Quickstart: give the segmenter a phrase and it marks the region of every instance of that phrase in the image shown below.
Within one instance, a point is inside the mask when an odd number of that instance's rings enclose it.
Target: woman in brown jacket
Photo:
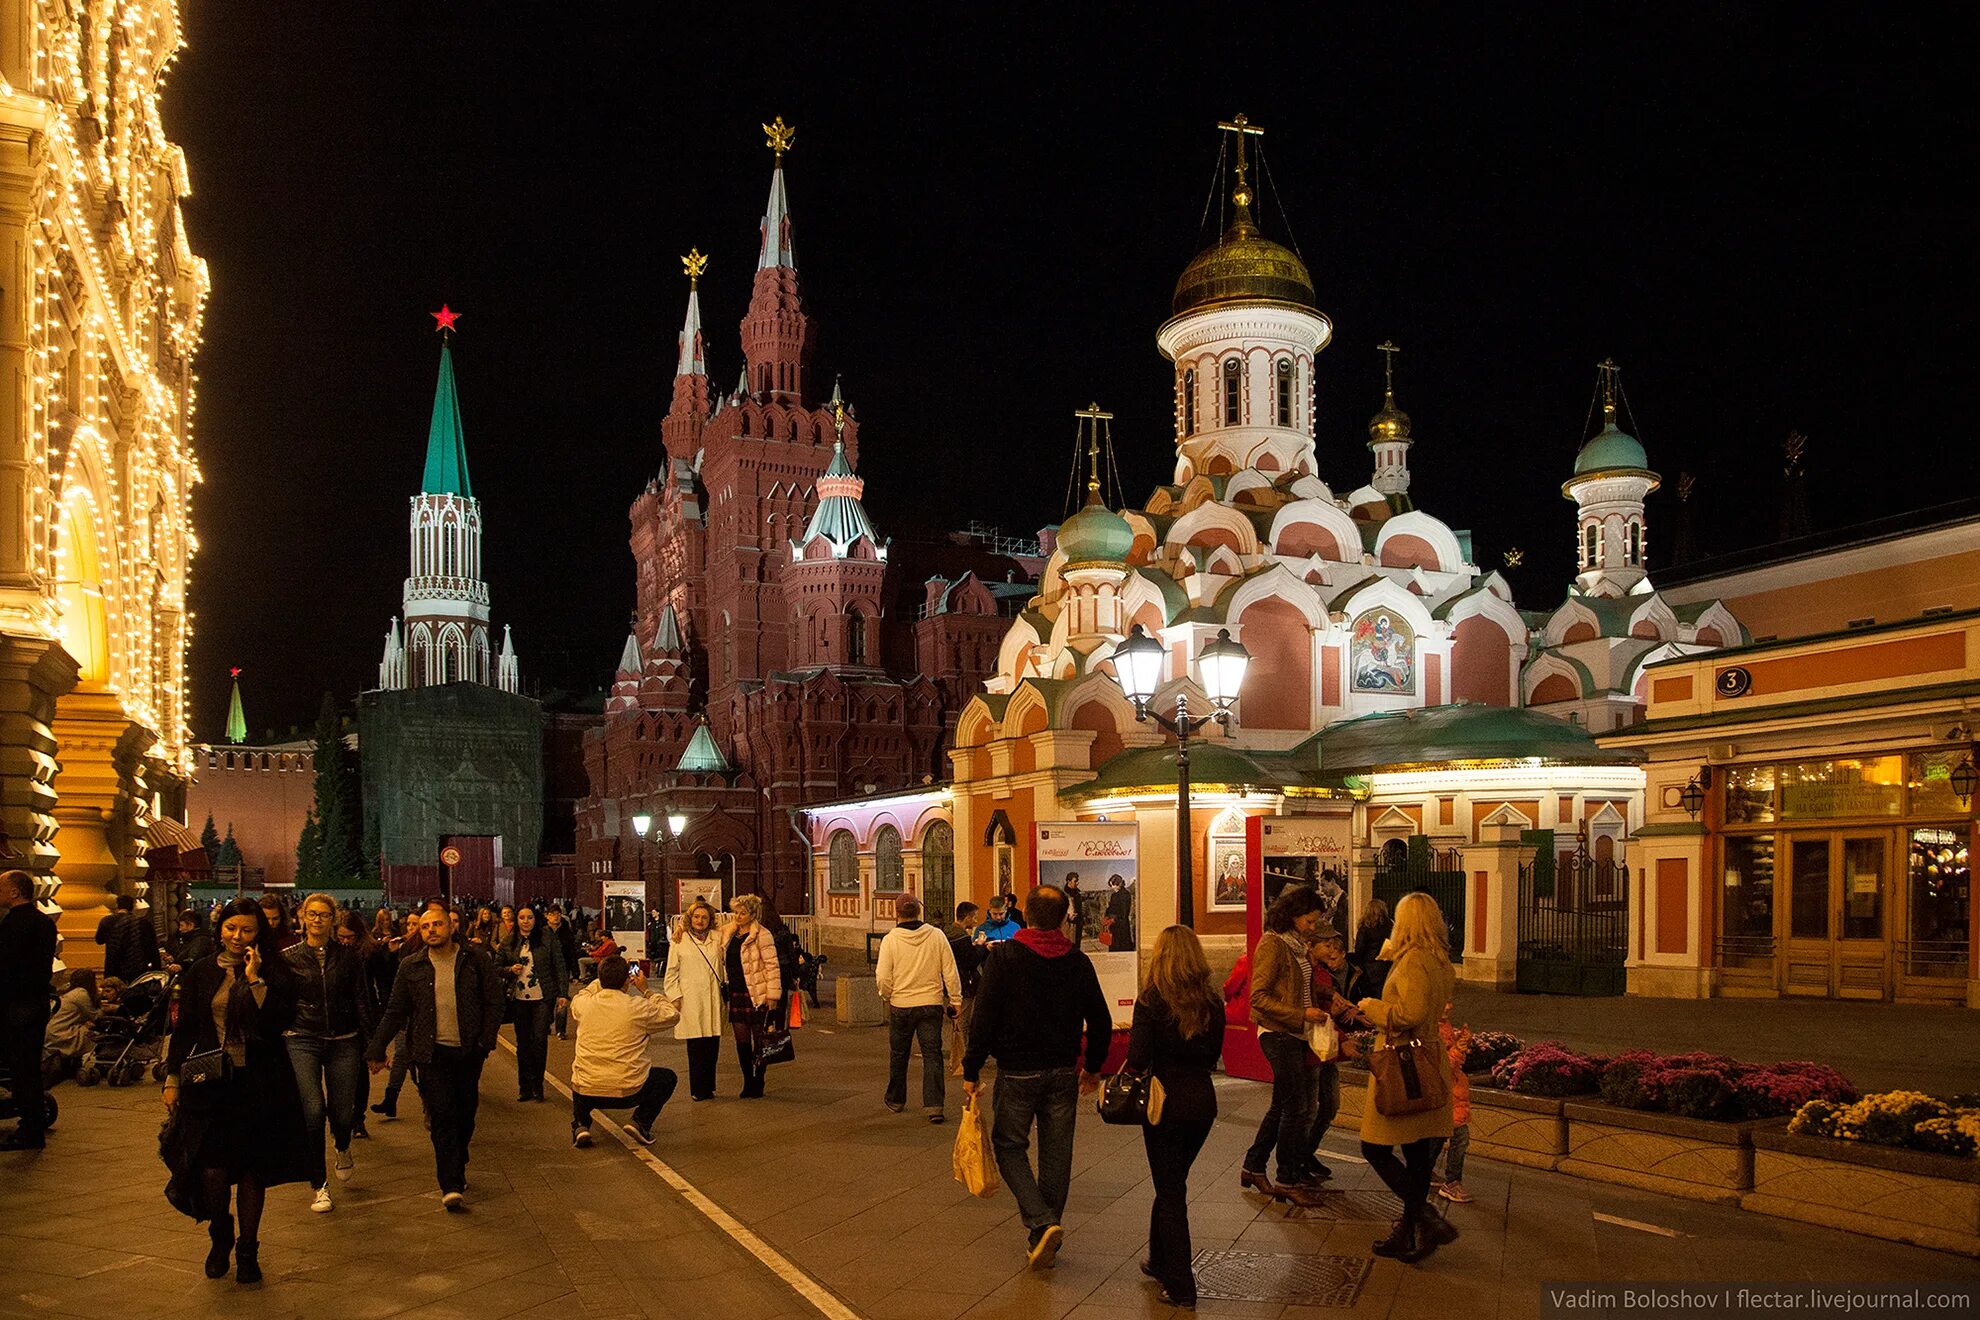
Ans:
[[[1311,1001],[1312,966],[1307,943],[1322,921],[1322,901],[1312,887],[1288,886],[1264,916],[1265,931],[1252,953],[1250,988],[1251,1019],[1258,1028],[1258,1044],[1273,1072],[1272,1100],[1240,1169],[1241,1188],[1255,1188],[1276,1199],[1307,1207],[1318,1203],[1310,1145],[1318,1102],[1317,1073],[1307,1068],[1306,1027],[1326,1014]],[[1276,1181],[1266,1175],[1267,1160],[1277,1148]]]
[[[1450,1002],[1455,978],[1449,955],[1447,924],[1433,897],[1425,893],[1411,893],[1396,905],[1393,930],[1379,956],[1391,965],[1380,998],[1364,998],[1357,1006],[1381,1033],[1376,1047],[1417,1042],[1421,1047],[1414,1057],[1435,1067],[1443,1077],[1445,1098],[1441,1108],[1403,1116],[1384,1115],[1377,1106],[1375,1081],[1371,1074],[1361,1127],[1362,1155],[1403,1203],[1403,1213],[1389,1236],[1372,1247],[1373,1252],[1414,1263],[1457,1236],[1457,1230],[1427,1207],[1430,1180],[1440,1149],[1454,1130],[1448,1059],[1439,1037],[1438,1022],[1445,1005]]]

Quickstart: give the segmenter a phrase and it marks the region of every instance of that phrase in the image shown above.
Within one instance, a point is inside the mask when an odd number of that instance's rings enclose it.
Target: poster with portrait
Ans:
[[[678,880],[678,902],[675,909],[676,914],[685,912],[688,906],[698,900],[707,901],[719,914],[725,910],[722,878],[717,877],[691,877]]]
[[[1378,607],[1364,612],[1355,619],[1350,629],[1350,670],[1352,691],[1391,695],[1414,695],[1417,689],[1414,634],[1407,621],[1398,612],[1386,607]]]
[[[1036,885],[1051,884],[1078,896],[1077,908],[1069,911],[1064,933],[1070,938],[1077,936],[1081,947],[1092,960],[1119,1027],[1129,1024],[1138,987],[1139,966],[1137,949],[1140,923],[1137,860],[1138,829],[1133,823],[1095,822],[1041,822],[1035,826]]]
[[[641,961],[647,958],[647,908],[644,883],[638,881],[604,881],[602,901],[604,924],[628,960]]]
[[[1242,835],[1214,836],[1210,839],[1209,861],[1210,865],[1207,910],[1213,912],[1241,912],[1245,910],[1247,899],[1247,843]]]

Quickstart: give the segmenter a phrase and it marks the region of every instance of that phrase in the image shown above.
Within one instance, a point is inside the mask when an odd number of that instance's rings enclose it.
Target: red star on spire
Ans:
[[[230,670],[230,677],[234,678],[238,678],[242,671],[241,667],[232,667]]]
[[[436,320],[436,331],[443,333],[455,331],[455,322],[461,314],[454,312],[443,302],[442,308],[437,312],[428,314]]]

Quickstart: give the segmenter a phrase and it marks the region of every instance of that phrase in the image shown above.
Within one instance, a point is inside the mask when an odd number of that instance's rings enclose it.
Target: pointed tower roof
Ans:
[[[802,558],[803,548],[821,536],[832,544],[834,558],[844,558],[851,545],[863,537],[874,545],[878,558],[884,559],[887,554],[862,505],[863,481],[857,474],[843,445],[847,408],[836,380],[830,405],[834,414],[835,444],[833,459],[816,483],[819,501],[803,535],[793,546],[798,558]]]
[[[238,745],[247,742],[247,729],[238,678],[241,670],[236,667],[231,669],[232,686],[226,730],[226,739],[229,743]]]
[[[694,773],[727,773],[731,767],[715,742],[705,716],[703,716],[676,767],[677,772]]]
[[[773,175],[763,220],[758,270],[782,267],[796,270],[782,157],[794,142],[795,131],[778,116],[773,122],[762,126],[766,135],[766,143],[774,152]]]
[[[636,635],[629,633],[617,667],[617,673],[637,675],[642,672],[643,664]]]
[[[472,496],[460,411],[456,394],[455,377],[449,342],[444,333],[421,490],[424,494],[452,494],[467,498]]]
[[[658,653],[678,652],[685,649],[679,624],[678,615],[670,602],[663,610],[656,628],[653,650]]]
[[[690,253],[682,258],[684,269],[690,281],[690,288],[684,325],[680,335],[677,364],[677,376],[706,375],[706,366],[702,326],[698,297],[698,278],[705,270],[709,258],[692,247]]]

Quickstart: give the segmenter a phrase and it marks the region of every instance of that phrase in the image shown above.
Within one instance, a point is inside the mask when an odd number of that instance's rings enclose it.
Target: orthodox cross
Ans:
[[[1239,113],[1230,121],[1219,121],[1218,127],[1222,130],[1235,134],[1237,139],[1236,187],[1233,193],[1233,203],[1240,207],[1247,207],[1251,200],[1251,194],[1247,181],[1247,168],[1245,152],[1245,140],[1247,136],[1262,137],[1264,131],[1262,127],[1251,124],[1243,113]]]
[[[1613,424],[1615,417],[1615,397],[1616,379],[1619,369],[1612,359],[1604,359],[1598,366],[1601,382],[1602,402],[1605,424]]]
[[[1378,351],[1384,355],[1385,396],[1393,403],[1393,356],[1401,350],[1391,341],[1386,341],[1378,346]]]
[[[690,253],[681,258],[685,272],[690,280],[691,288],[695,286],[700,275],[705,271],[709,259],[706,255],[699,253],[698,248],[691,248]]]
[[[795,135],[795,127],[786,125],[779,114],[771,123],[761,125],[766,135],[766,146],[772,149],[776,160],[780,163],[782,154],[791,149]]]
[[[1089,423],[1091,428],[1088,437],[1089,478],[1088,483],[1088,503],[1100,503],[1099,449],[1101,424],[1112,420],[1114,415],[1110,412],[1102,410],[1096,400],[1085,409],[1076,410],[1075,416],[1081,420],[1081,431],[1087,431]]]

